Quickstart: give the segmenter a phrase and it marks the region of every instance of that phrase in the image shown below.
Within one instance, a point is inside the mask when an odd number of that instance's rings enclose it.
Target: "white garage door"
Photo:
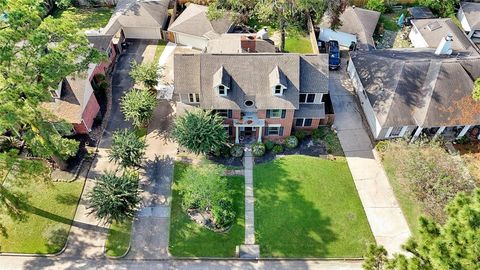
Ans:
[[[161,37],[160,28],[155,28],[133,27],[129,27],[127,28],[123,28],[124,33],[126,38],[137,39],[156,39],[154,40],[161,39]]]
[[[177,43],[182,45],[191,46],[194,48],[203,50],[207,45],[207,39],[199,37],[195,37],[193,36],[176,33],[176,41]]]

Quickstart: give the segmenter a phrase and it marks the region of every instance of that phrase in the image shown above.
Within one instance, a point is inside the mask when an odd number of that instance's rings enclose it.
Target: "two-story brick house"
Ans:
[[[328,91],[328,55],[318,55],[279,54],[259,53],[261,54],[176,54],[174,60],[174,81],[175,93],[179,95],[179,104],[182,108],[193,106],[205,109],[211,109],[225,118],[225,125],[231,137],[235,137],[237,143],[248,138],[275,140],[281,140],[290,135],[293,129],[304,129],[309,130],[317,128],[321,124],[326,124],[325,101],[329,100]]]

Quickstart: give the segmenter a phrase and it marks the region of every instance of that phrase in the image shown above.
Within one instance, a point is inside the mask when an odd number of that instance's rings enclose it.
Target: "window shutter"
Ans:
[[[283,136],[284,128],[285,127],[280,127],[279,132],[279,136]]]
[[[227,118],[232,118],[232,110],[227,110]]]
[[[266,118],[270,118],[270,110],[266,110]]]
[[[268,130],[269,128],[268,127],[264,127],[264,136],[268,136]]]
[[[285,118],[286,116],[286,110],[282,110],[281,118]]]

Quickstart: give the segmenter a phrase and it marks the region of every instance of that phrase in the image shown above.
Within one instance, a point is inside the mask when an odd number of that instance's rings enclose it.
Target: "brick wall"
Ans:
[[[292,126],[293,124],[294,114],[294,110],[286,110],[285,118],[266,118],[266,110],[259,110],[257,114],[258,118],[261,119],[265,119],[265,126],[262,130],[262,132],[271,124],[280,124],[284,129],[283,136],[263,136],[264,140],[280,141],[287,137],[291,135]],[[257,130],[257,136],[258,134],[258,128]]]
[[[116,50],[114,48],[115,44],[114,46],[112,42],[110,44],[111,52],[110,57],[106,60],[96,65],[96,66],[89,79],[92,80],[96,74],[105,74],[106,72],[115,61],[117,54]]]

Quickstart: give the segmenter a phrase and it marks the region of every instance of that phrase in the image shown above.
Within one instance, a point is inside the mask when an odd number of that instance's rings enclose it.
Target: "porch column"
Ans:
[[[433,138],[435,139],[436,138],[441,135],[444,131],[446,127],[444,126],[443,126],[439,128],[435,134]]]
[[[235,132],[235,143],[238,144],[239,142],[239,129],[237,125],[235,128],[236,129]]]
[[[419,126],[415,132],[410,142],[414,142],[420,135],[423,129],[423,127]]]
[[[457,139],[459,139],[465,135],[468,131],[470,129],[471,125],[466,125],[468,126],[464,126],[464,127],[457,137]]]
[[[261,125],[258,129],[259,135],[258,133],[258,138],[257,142],[261,143],[262,141],[262,127]]]

